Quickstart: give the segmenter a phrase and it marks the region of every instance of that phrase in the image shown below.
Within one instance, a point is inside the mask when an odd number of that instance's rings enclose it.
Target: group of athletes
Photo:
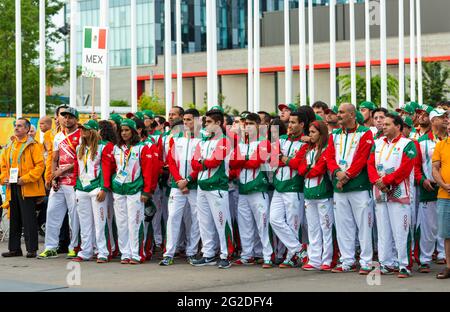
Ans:
[[[94,259],[99,263],[106,263],[119,256],[121,264],[139,264],[152,258],[156,251],[163,250],[159,265],[171,266],[177,256],[183,254],[192,266],[216,265],[220,268],[228,268],[232,265],[260,265],[264,268],[301,268],[308,271],[355,272],[364,275],[369,274],[378,260],[380,273],[409,277],[416,261],[419,272],[430,272],[430,262],[445,263],[444,240],[438,236],[437,195],[439,187],[433,177],[432,160],[436,144],[448,136],[447,102],[435,107],[410,102],[396,111],[388,111],[370,102],[363,102],[357,107],[345,103],[330,109],[324,102],[316,102],[313,107],[279,104],[279,116],[271,116],[266,112],[244,112],[235,117],[225,114],[221,107],[213,107],[203,116],[195,109],[171,108],[168,121],[148,110],[123,116],[113,113],[108,121],[92,118],[81,124],[75,108],[62,106],[57,109],[55,119],[57,130],[46,130],[42,144],[45,156],[44,186],[49,190],[45,226],[45,249],[36,258],[41,259],[56,258],[61,227],[68,212],[71,233],[68,258],[80,262]]]

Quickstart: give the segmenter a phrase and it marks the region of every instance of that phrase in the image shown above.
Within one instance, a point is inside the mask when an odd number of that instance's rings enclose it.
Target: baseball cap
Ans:
[[[126,118],[130,119],[134,117],[139,119],[144,120],[144,116],[143,112],[140,112],[132,113],[131,112],[126,114]]]
[[[222,112],[223,114],[224,112],[224,111],[223,107],[222,107],[218,105],[211,107],[210,111],[211,110],[218,110]]]
[[[245,112],[244,112],[240,114],[240,118],[242,119],[246,119],[249,113]]]
[[[425,104],[420,106],[418,106],[420,107],[416,109],[416,112],[425,112],[429,114],[433,111],[433,107],[429,106]]]
[[[374,110],[377,108],[375,104],[372,102],[368,101],[365,101],[360,104],[359,109],[366,108],[373,111]]]
[[[400,108],[395,109],[397,110],[395,111],[399,113],[401,112],[405,112],[411,115],[413,115],[415,110],[414,109],[410,104],[408,104]]]
[[[295,104],[291,103],[287,105],[285,104],[279,104],[278,107],[279,110],[282,111],[287,108],[292,112],[296,112],[297,110],[297,106]]]
[[[121,123],[123,119],[119,114],[111,114],[109,118],[109,120],[111,120],[115,122],[116,124],[120,126]]]
[[[315,117],[317,121],[323,121],[323,118],[319,115],[315,114]]]
[[[334,106],[331,108],[332,109],[328,108],[325,110],[325,114],[331,114],[329,113],[338,114],[338,106]]]
[[[98,122],[92,119],[89,120],[85,122],[85,123],[80,126],[88,130],[98,130],[99,128]]]
[[[420,105],[416,102],[412,102],[414,101],[410,102],[406,105],[410,105],[415,112],[419,107]]]
[[[131,119],[127,119],[129,118],[122,120],[121,126],[126,126],[132,129],[137,130],[136,127],[136,122]]]
[[[75,117],[77,119],[79,118],[79,114],[77,110],[76,109],[72,107],[67,107],[69,108],[66,108],[64,112],[61,112],[62,117],[63,116],[67,115],[71,115]]]
[[[414,127],[413,126],[413,122],[412,119],[408,116],[403,116],[402,118],[405,125],[406,125],[410,128]]]
[[[144,118],[147,117],[151,119],[154,119],[155,117],[155,115],[153,111],[149,110],[145,110],[142,112],[144,116]]]
[[[434,117],[440,117],[445,115],[446,113],[446,111],[442,109],[436,108],[438,109],[433,109],[430,113],[429,117],[431,121]]]

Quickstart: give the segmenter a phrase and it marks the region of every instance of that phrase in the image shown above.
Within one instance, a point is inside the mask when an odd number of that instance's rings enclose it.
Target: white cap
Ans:
[[[432,110],[429,116],[430,120],[431,120],[435,117],[440,117],[445,115],[446,113],[446,111],[442,109],[438,108],[433,110]]]

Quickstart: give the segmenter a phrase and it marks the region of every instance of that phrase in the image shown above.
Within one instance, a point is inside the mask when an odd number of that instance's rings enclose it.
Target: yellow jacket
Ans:
[[[15,151],[21,149],[21,144],[25,144],[20,159],[20,164],[18,164],[19,170],[19,176],[25,183],[21,188],[23,197],[40,197],[46,195],[44,184],[42,177],[44,170],[44,163],[43,152],[40,144],[36,142],[33,138],[28,137],[25,142],[13,142],[1,153],[1,166],[0,181],[4,181],[6,177],[9,178],[10,166],[10,154],[12,151],[13,146],[16,146]],[[7,187],[6,194],[6,201],[10,201],[11,197],[10,191],[10,187]],[[17,155],[13,154],[13,162],[17,160]]]
[[[53,143],[54,135],[52,129],[45,131],[44,135],[42,147],[47,151],[47,157],[45,160],[45,175],[44,173],[45,178],[45,182],[51,182],[52,172]]]

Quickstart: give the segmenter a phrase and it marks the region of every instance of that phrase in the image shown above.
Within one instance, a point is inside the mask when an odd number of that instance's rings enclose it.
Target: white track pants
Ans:
[[[144,252],[144,203],[140,202],[141,192],[136,193],[138,194],[130,195],[124,195],[114,194],[114,209],[117,225],[119,249],[122,254],[121,259],[134,259],[138,261],[144,261],[145,257]]]
[[[429,264],[432,260],[432,256],[434,252],[436,247],[436,243],[438,239],[437,216],[437,201],[431,202],[420,202],[419,205],[416,228],[416,247],[418,243],[418,250],[415,250],[415,254],[418,258],[421,264]]]
[[[357,191],[359,192],[338,193],[334,193],[334,212],[338,244],[341,255],[340,262],[346,266],[352,266],[355,262],[355,243],[357,230],[361,250],[359,262],[361,266],[369,266],[372,262],[373,253],[372,240],[372,231],[374,219],[373,208],[373,204],[368,191]]]
[[[257,252],[259,252],[256,243],[255,238],[261,242],[263,249],[263,256],[264,260],[270,260],[273,252],[269,237],[269,197],[267,193],[254,193],[246,195],[239,195],[237,216],[242,249],[241,258],[247,259],[258,256]]]
[[[98,257],[106,258],[110,255],[109,244],[109,231],[107,227],[107,214],[108,204],[106,199],[102,202],[98,202],[96,198],[100,189],[96,189],[90,192],[76,191],[77,209],[80,221],[81,239],[81,250],[78,255],[80,257],[84,259],[88,259],[92,257],[94,252],[93,247],[95,242],[98,254]]]
[[[333,258],[334,247],[333,244],[333,228],[334,224],[333,203],[332,199],[311,200],[305,199],[305,212],[308,225],[308,231],[309,243],[307,251],[308,251],[309,264],[317,268],[318,268],[322,265],[331,265]]]
[[[221,259],[227,259],[234,251],[231,220],[229,209],[228,192],[220,190],[212,191],[205,191],[198,188],[197,194],[198,214],[198,218],[201,238],[203,246],[202,251],[204,257],[211,257],[215,256],[215,249],[216,245],[215,238],[218,234],[220,245],[220,255]]]
[[[375,213],[378,229],[378,252],[379,262],[383,265],[391,267],[398,265],[402,268],[406,268],[410,269],[412,264],[411,241],[411,208],[409,204],[406,205],[398,203],[388,202],[386,203],[377,203],[375,209]],[[393,247],[393,241],[395,245]]]
[[[76,204],[75,191],[73,186],[61,185],[58,191],[56,192],[52,189],[50,192],[47,209],[46,222],[45,249],[54,249],[58,248],[60,230],[66,214],[68,210],[70,233],[71,238],[69,247],[70,251],[79,246],[79,234],[80,228],[79,219],[76,208]]]
[[[289,259],[296,254],[295,253],[300,251],[302,247],[300,242],[301,238],[302,227],[304,220],[304,196],[302,193],[295,193],[291,192],[287,193],[281,193],[275,190],[270,207],[270,223],[274,232],[286,247],[288,250],[287,259]]]
[[[169,198],[168,205],[168,212],[166,250],[164,254],[165,257],[173,257],[175,253],[179,239],[179,235],[182,227],[184,227],[183,223],[183,219],[188,219],[188,224],[189,228],[185,232],[187,237],[186,256],[193,256],[197,254],[198,246],[200,239],[200,233],[197,212],[197,190],[190,190],[188,194],[184,194],[177,188],[172,188]],[[190,217],[183,217],[189,212]]]

